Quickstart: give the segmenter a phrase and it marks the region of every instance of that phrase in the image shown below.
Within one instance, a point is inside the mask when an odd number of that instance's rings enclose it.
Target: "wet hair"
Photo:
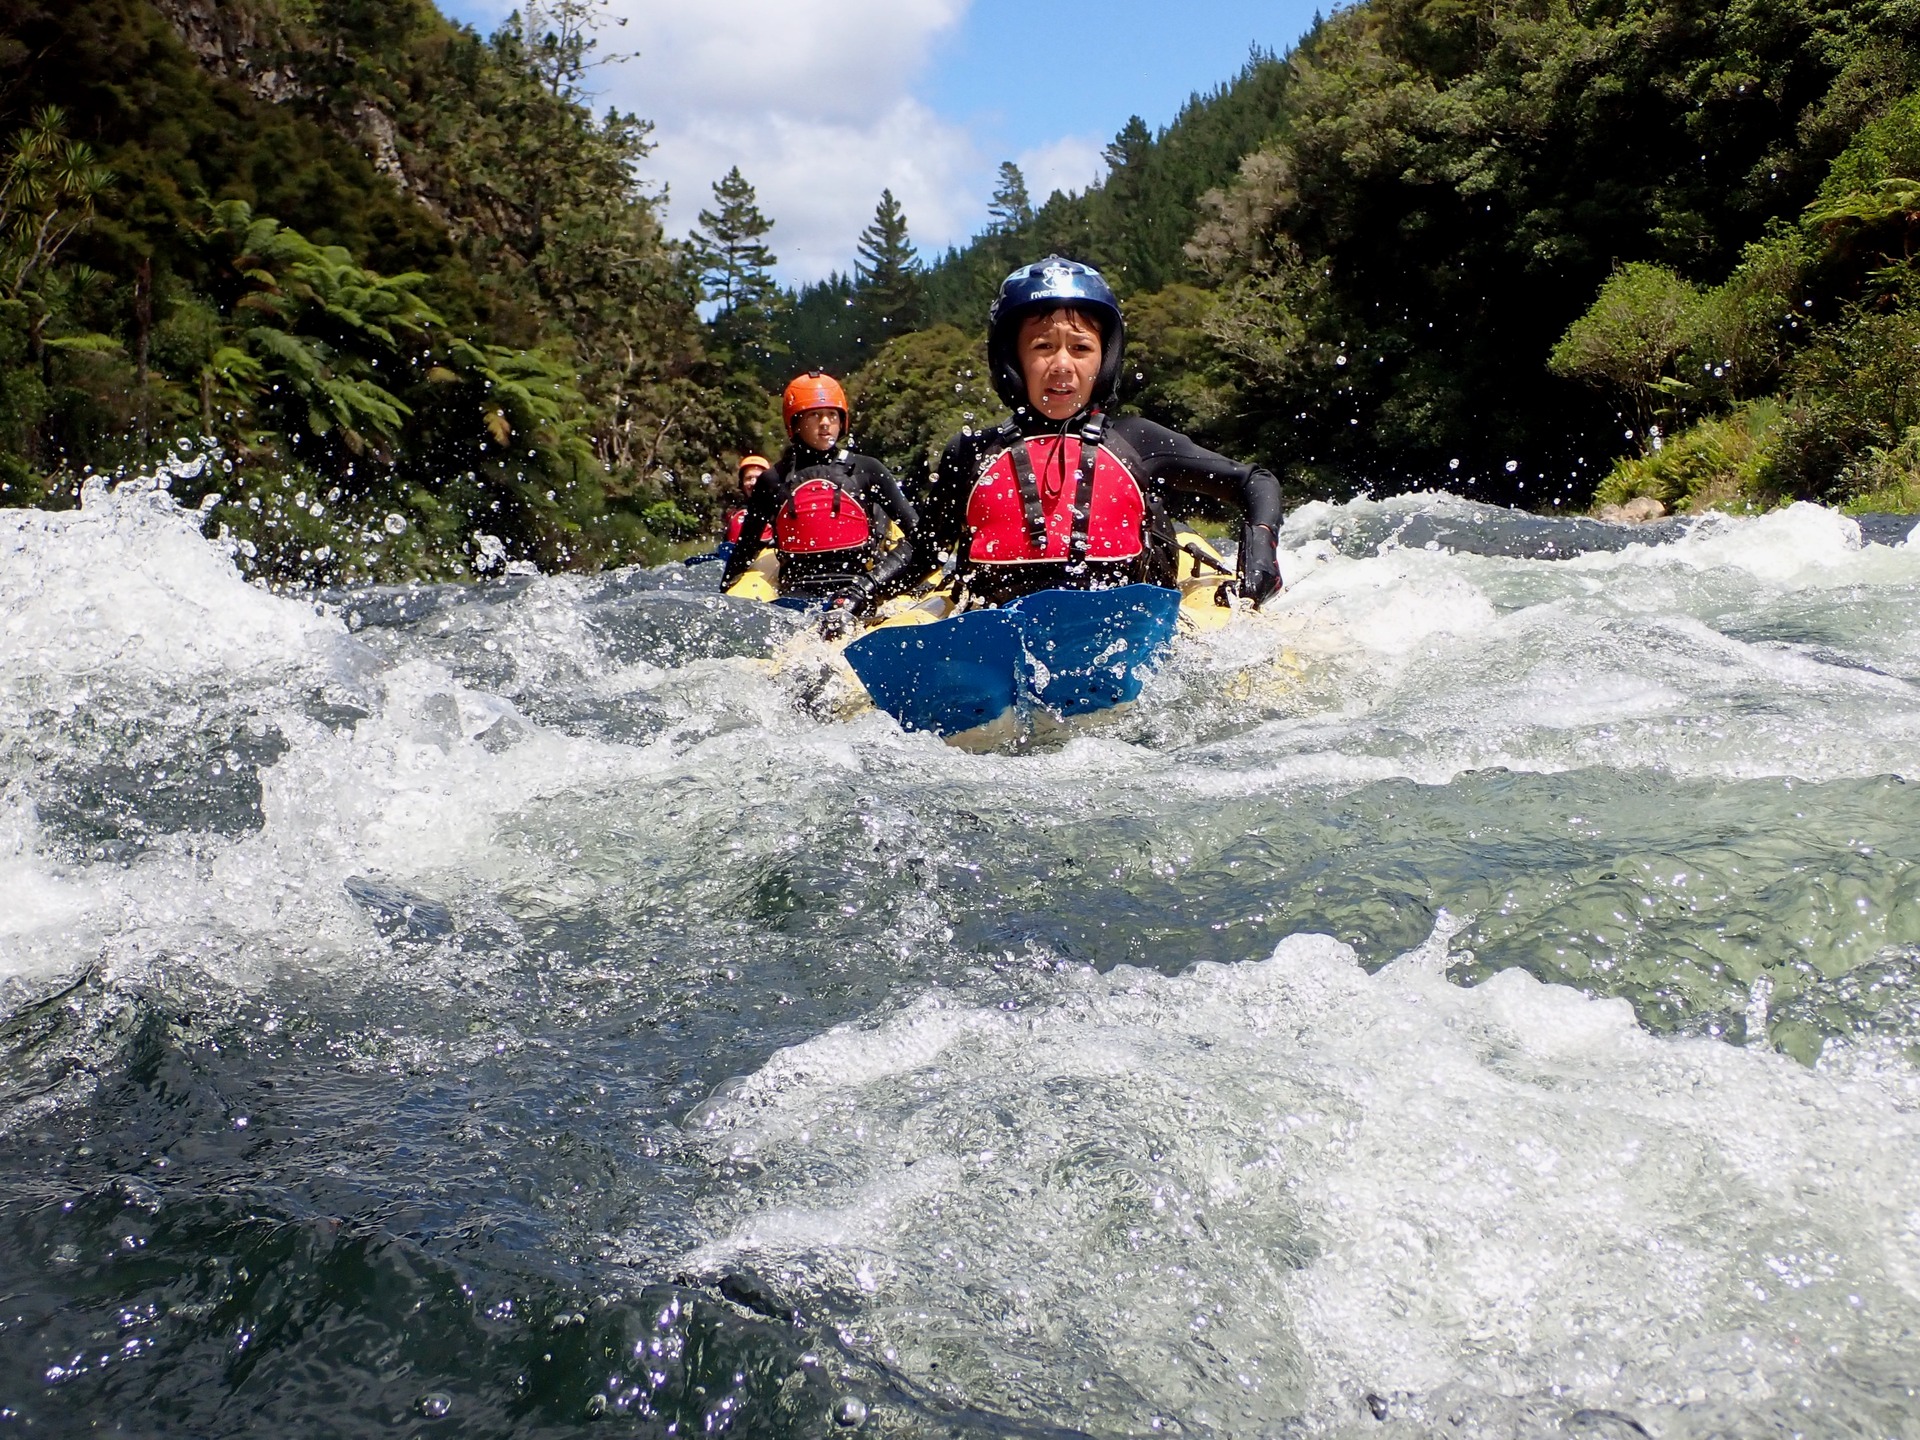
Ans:
[[[1101,339],[1104,348],[1106,341],[1105,329],[1099,317],[1082,307],[1071,304],[1063,304],[1057,306],[1033,310],[1021,317],[1016,335],[1025,334],[1028,326],[1036,322],[1046,323],[1064,317],[1078,330],[1089,332]]]

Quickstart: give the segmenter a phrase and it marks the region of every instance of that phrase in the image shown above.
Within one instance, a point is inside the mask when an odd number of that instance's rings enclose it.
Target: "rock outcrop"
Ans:
[[[1649,496],[1637,496],[1621,504],[1610,504],[1602,506],[1596,513],[1597,519],[1618,523],[1646,523],[1663,518],[1667,513],[1665,505],[1659,500]]]
[[[287,62],[286,37],[272,20],[253,6],[224,4],[216,0],[153,0],[156,7],[172,25],[184,44],[206,70],[242,84],[260,101],[279,104],[305,93],[292,67]]]
[[[219,0],[152,0],[158,10],[168,20],[187,49],[207,71],[243,85],[257,100],[274,105],[313,97],[300,73],[297,42],[270,7]],[[336,127],[346,129],[348,138],[361,146],[375,169],[444,222],[444,213],[425,196],[406,169],[399,131],[392,117],[369,97],[356,97],[349,111],[350,127],[336,117]]]

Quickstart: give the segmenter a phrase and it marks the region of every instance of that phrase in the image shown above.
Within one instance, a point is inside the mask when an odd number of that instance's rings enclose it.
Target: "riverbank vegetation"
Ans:
[[[1319,23],[1285,59],[1255,55],[1239,76],[1154,135],[1133,121],[1114,139],[1103,184],[1033,207],[1016,168],[1004,167],[994,226],[924,269],[918,333],[817,333],[811,314],[863,315],[858,276],[793,296],[792,358],[865,365],[874,377],[918,374],[941,343],[954,351],[931,386],[967,385],[980,360],[941,327],[977,337],[993,285],[1008,266],[1057,248],[1102,266],[1122,293],[1133,332],[1129,403],[1219,448],[1270,464],[1302,498],[1431,487],[1546,510],[1650,493],[1669,504],[1766,504],[1794,498],[1910,508],[1920,454],[1920,318],[1912,314],[1914,241],[1920,234],[1920,9],[1887,0],[1786,0],[1705,7],[1681,0],[1579,6],[1558,0],[1368,0]],[[910,472],[923,463],[918,440],[882,426],[886,457]]]
[[[584,88],[593,59],[592,0],[531,6],[489,40],[448,23],[424,0],[69,0],[0,0],[0,485],[6,504],[70,505],[88,474],[149,467],[182,446],[213,461],[174,487],[235,542],[242,564],[269,577],[323,582],[472,573],[519,561],[557,569],[655,557],[711,520],[714,457],[763,443],[764,395],[699,320],[700,282],[682,249],[666,241],[645,176],[649,126],[636,116],[589,111]]]
[[[176,486],[263,576],[316,582],[469,574],[520,561],[555,569],[655,558],[713,523],[731,457],[778,441],[767,391],[811,365],[847,374],[864,443],[916,482],[947,433],[995,416],[979,347],[985,308],[1006,269],[1053,250],[1097,263],[1121,291],[1131,327],[1126,403],[1226,452],[1266,462],[1299,498],[1430,487],[1548,510],[1649,495],[1670,506],[1760,506],[1797,498],[1893,509],[1920,503],[1920,11],[1905,0],[1621,0],[1367,0],[1319,22],[1286,57],[1261,53],[1157,133],[1135,118],[1115,135],[1099,185],[1038,199],[1015,164],[1001,166],[988,227],[968,244],[923,260],[895,195],[848,221],[860,254],[853,273],[784,293],[770,280],[779,233],[738,168],[721,178],[690,242],[663,235],[644,118],[589,109],[596,0],[536,0],[491,38],[447,22],[424,0],[0,0],[0,503],[71,505],[87,475],[151,466],[183,445],[210,461]]]
[[[1620,460],[1600,487],[1600,500],[1618,503],[1644,494],[1674,508],[1758,508],[1801,497],[1867,510],[1920,511],[1920,279],[1913,266],[1920,224],[1920,153],[1920,95],[1907,95],[1859,131],[1831,167],[1812,202],[1794,220],[1776,220],[1718,285],[1699,284],[1664,266],[1627,267],[1613,277],[1552,353],[1551,365],[1632,403],[1647,442]]]

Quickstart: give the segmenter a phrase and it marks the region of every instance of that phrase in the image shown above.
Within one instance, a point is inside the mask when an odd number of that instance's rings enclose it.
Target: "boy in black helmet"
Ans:
[[[957,436],[948,444],[934,477],[923,521],[936,546],[955,555],[960,579],[975,600],[996,605],[1047,588],[1099,588],[1138,581],[1172,585],[1177,569],[1166,505],[1167,491],[1183,490],[1228,501],[1243,512],[1238,590],[1258,603],[1280,589],[1275,537],[1281,518],[1280,484],[1265,468],[1236,463],[1142,417],[1107,415],[1117,390],[1124,352],[1124,326],[1117,300],[1096,269],[1054,255],[1009,274],[989,314],[988,361],[996,391],[1013,411],[1009,419],[991,430]]]

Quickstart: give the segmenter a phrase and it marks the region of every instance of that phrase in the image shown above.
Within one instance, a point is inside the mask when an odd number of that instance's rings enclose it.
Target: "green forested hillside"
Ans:
[[[1912,96],[1920,82],[1920,7],[1905,0],[1622,1],[1597,5],[1548,0],[1370,0],[1327,19],[1284,63],[1261,60],[1158,137],[1130,124],[1114,142],[1110,177],[1083,196],[1060,197],[931,265],[923,276],[923,336],[885,338],[865,364],[892,389],[923,375],[936,400],[966,382],[992,281],[1010,265],[1056,248],[1106,267],[1125,297],[1135,344],[1133,404],[1223,449],[1273,464],[1302,496],[1440,485],[1481,498],[1547,508],[1634,493],[1846,498],[1871,489],[1887,502],[1920,461],[1920,377],[1904,339],[1920,200]],[[1643,336],[1615,315],[1609,343],[1655,355],[1645,375],[1555,349],[1611,281],[1650,266],[1694,299],[1687,334]],[[908,469],[924,457],[889,420],[912,408],[893,398],[874,436]],[[1729,282],[1746,308],[1746,360],[1709,352],[1728,344]],[[1694,420],[1720,426],[1690,448],[1668,438]],[[859,286],[835,300],[857,315]]]
[[[679,249],[666,243],[644,184],[647,126],[632,116],[590,114],[578,89],[591,52],[583,5],[549,5],[540,31],[512,25],[489,41],[448,23],[424,0],[0,0],[0,131],[10,146],[0,195],[0,501],[69,504],[86,472],[149,464],[158,452],[217,441],[219,463],[175,488],[224,495],[213,517],[265,573],[314,579],[446,573],[522,557],[552,568],[649,554],[703,522],[713,458],[761,440],[762,397],[697,320],[698,285]]]
[[[1617,266],[1644,260],[1717,282],[1773,223],[1797,218],[1852,135],[1915,86],[1919,13],[1912,5],[1795,0],[1708,6],[1673,0],[1611,5],[1453,5],[1434,0],[1377,0],[1332,22],[1298,71],[1283,137],[1254,154],[1196,232],[1193,253],[1220,287],[1209,329],[1226,362],[1230,435],[1324,484],[1398,486],[1451,476],[1457,488],[1499,499],[1584,501],[1614,455],[1644,440],[1609,397],[1555,375],[1546,364],[1555,342]]]
[[[1107,149],[1108,179],[1079,193],[1055,192],[1036,207],[1012,162],[1002,167],[1003,186],[990,227],[964,247],[954,248],[921,269],[917,303],[908,315],[886,322],[869,302],[864,275],[837,275],[791,293],[774,317],[781,343],[773,369],[819,367],[843,373],[857,369],[893,336],[925,326],[977,327],[1006,272],[1045,252],[1069,253],[1101,266],[1124,298],[1198,277],[1185,253],[1199,196],[1231,180],[1242,157],[1273,133],[1280,122],[1292,67],[1271,54],[1255,53],[1238,75],[1206,95],[1195,95],[1170,125],[1155,135],[1135,116]]]
[[[768,389],[816,364],[848,375],[864,442],[913,478],[948,433],[995,414],[980,362],[980,324],[1000,275],[1051,250],[1099,263],[1126,301],[1131,339],[1126,402],[1225,451],[1270,464],[1300,497],[1432,486],[1541,508],[1649,493],[1674,506],[1820,499],[1906,508],[1920,500],[1920,0],[1608,0],[1367,0],[1324,21],[1286,58],[1261,55],[1157,134],[1135,119],[1114,138],[1102,184],[1035,203],[1016,167],[1003,165],[988,229],[926,265],[894,196],[846,222],[862,256],[854,273],[783,295],[767,282],[769,224],[737,169],[721,180],[692,245],[666,239],[647,185],[646,122],[586,108],[589,0],[551,0],[489,39],[448,23],[424,0],[0,0],[0,503],[71,505],[87,475],[210,452],[178,486],[264,575],[309,580],[468,573],[520,558],[553,568],[653,556],[709,521],[718,493],[705,477],[743,449],[770,445]]]

